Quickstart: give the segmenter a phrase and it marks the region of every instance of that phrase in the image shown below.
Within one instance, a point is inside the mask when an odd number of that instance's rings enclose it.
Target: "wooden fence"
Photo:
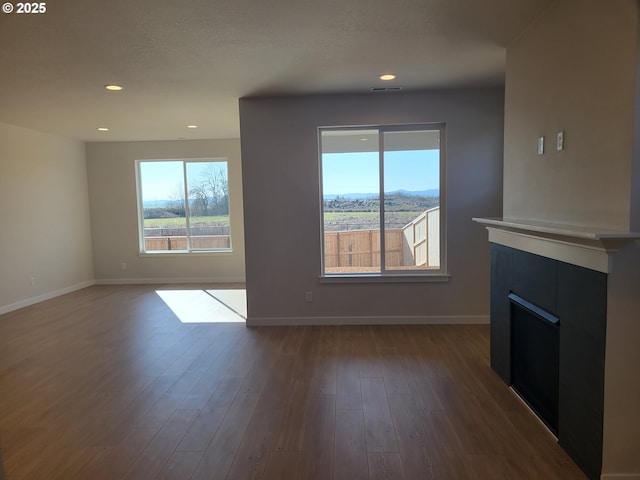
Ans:
[[[402,230],[404,245],[403,256],[405,261],[404,266],[414,266],[432,268],[437,268],[440,264],[440,238],[439,207],[435,207],[425,211],[408,224]]]
[[[401,229],[386,229],[385,234],[385,268],[393,269],[438,268],[440,263],[440,240],[439,207],[435,207],[420,214],[412,221]],[[333,231],[324,233],[324,243],[325,271],[337,272],[352,269],[358,270],[375,269],[380,270],[380,230],[361,230]]]
[[[187,250],[187,239],[183,236],[168,236],[164,237],[145,237],[145,251],[160,251],[183,250]],[[191,236],[191,249],[221,249],[230,248],[230,236],[225,235],[219,236]]]
[[[347,267],[380,267],[380,230],[348,230],[350,231],[325,232],[324,236],[325,260],[325,269],[331,269]],[[386,230],[385,241],[387,254],[385,259],[387,266],[395,266],[402,265],[403,249],[402,229],[394,229]]]

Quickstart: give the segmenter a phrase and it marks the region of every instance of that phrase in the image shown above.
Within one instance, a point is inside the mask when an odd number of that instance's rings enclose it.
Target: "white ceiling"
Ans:
[[[242,96],[334,92],[369,92],[372,87],[387,85],[415,89],[503,84],[505,49],[553,0],[65,0],[49,0],[44,14],[0,14],[0,121],[86,141],[228,138],[239,136],[238,99]],[[396,72],[397,80],[382,83],[377,77],[385,72]],[[110,82],[124,85],[122,92],[108,92],[103,87]],[[99,125],[111,128],[108,133],[97,132]],[[192,123],[200,127],[194,131],[185,127]]]

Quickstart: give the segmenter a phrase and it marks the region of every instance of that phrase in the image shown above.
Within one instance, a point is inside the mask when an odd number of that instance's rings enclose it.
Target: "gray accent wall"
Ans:
[[[484,228],[472,222],[474,216],[501,215],[502,208],[503,88],[339,95],[241,98],[240,110],[246,255],[246,275],[249,324],[350,323],[487,322],[489,313],[489,249]],[[434,122],[446,124],[446,186],[448,281],[433,283],[321,283],[321,226],[317,127],[327,126],[419,123]],[[305,302],[305,291],[313,291],[313,303]]]

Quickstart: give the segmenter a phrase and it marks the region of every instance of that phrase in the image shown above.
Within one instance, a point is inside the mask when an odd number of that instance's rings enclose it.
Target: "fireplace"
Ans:
[[[607,274],[506,246],[492,243],[491,314],[491,365],[504,381],[514,389],[556,436],[560,444],[592,480],[599,480],[602,464],[604,364]]]
[[[557,437],[558,431],[559,347],[559,319],[550,313],[536,306],[512,292],[509,296],[510,303],[511,349],[511,386]]]
[[[637,453],[640,442],[637,426],[640,419],[640,377],[634,369],[640,362],[640,324],[637,320],[640,307],[640,232],[625,231],[506,218],[477,218],[473,220],[486,225],[491,246],[491,366],[507,385],[513,386],[553,430],[556,424],[558,442],[584,471],[590,480],[636,477],[640,464]],[[554,397],[555,371],[553,358],[557,358],[557,410],[543,399]],[[535,344],[549,349],[549,354],[533,349],[526,342],[533,339]],[[533,385],[522,384],[522,371],[534,379]]]

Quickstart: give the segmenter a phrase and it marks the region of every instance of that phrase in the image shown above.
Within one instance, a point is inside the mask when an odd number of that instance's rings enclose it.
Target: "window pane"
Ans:
[[[190,246],[191,250],[205,250],[226,249],[230,248],[229,193],[228,185],[227,162],[222,161],[208,162],[197,161],[199,162],[187,162],[186,168],[189,202],[188,212],[189,216],[189,224]]]
[[[143,213],[143,250],[147,252],[159,251],[182,250],[187,249],[186,236],[186,224],[184,200],[183,163],[179,161],[164,161],[160,162],[140,162],[140,184]]]
[[[329,274],[344,273],[379,273],[381,256],[380,243],[380,196],[378,138],[378,130],[335,130],[321,132],[322,150],[323,238],[324,246],[324,272]]]
[[[385,269],[390,270],[423,270],[440,268],[440,223],[439,218],[440,208],[440,143],[438,130],[424,130],[420,131],[396,131],[384,132],[383,142],[384,148],[384,203],[385,249]]]

